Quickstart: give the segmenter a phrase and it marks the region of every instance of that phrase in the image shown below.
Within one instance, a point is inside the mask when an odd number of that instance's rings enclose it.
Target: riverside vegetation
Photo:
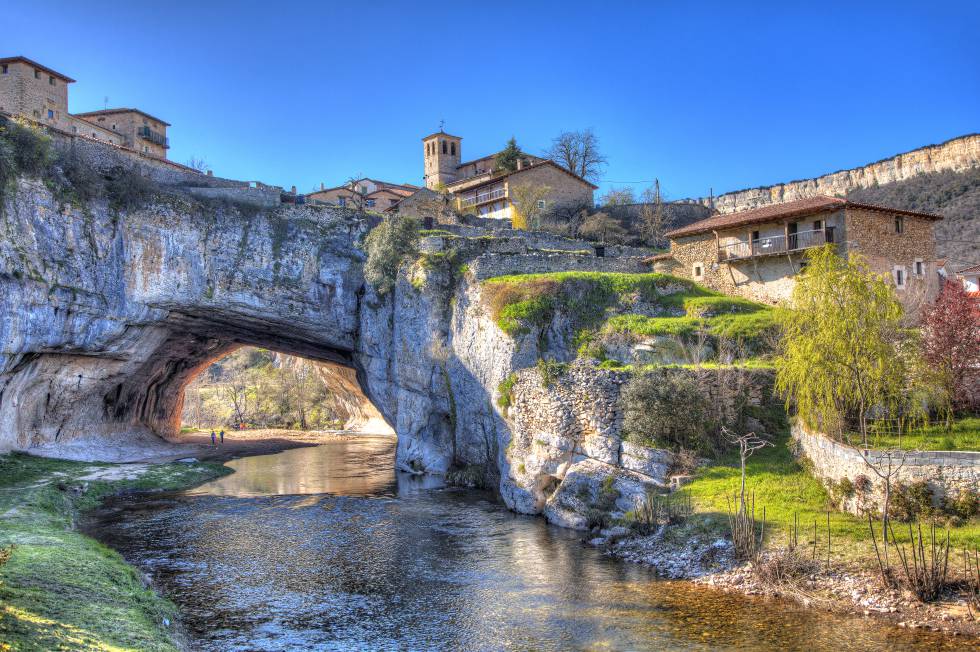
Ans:
[[[77,531],[76,526],[82,512],[97,506],[102,498],[113,493],[177,489],[195,485],[231,471],[217,463],[191,463],[110,465],[63,461],[14,453],[0,457],[0,551],[0,650],[68,649],[77,650],[133,649],[164,652],[179,649],[174,626],[177,617],[175,606],[145,585],[137,571],[112,550]]]

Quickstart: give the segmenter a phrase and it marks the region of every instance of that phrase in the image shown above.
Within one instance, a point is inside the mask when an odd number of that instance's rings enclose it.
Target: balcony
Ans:
[[[801,231],[787,235],[780,235],[760,238],[749,242],[736,242],[731,244],[719,246],[718,257],[718,262],[724,262],[791,253],[834,242],[834,227],[828,227],[824,229]]]
[[[162,134],[153,130],[145,126],[140,128],[136,131],[138,136],[155,144],[165,148],[169,148],[169,139]]]
[[[500,188],[484,193],[478,194],[472,197],[461,199],[460,203],[462,208],[468,208],[506,198],[506,189]]]

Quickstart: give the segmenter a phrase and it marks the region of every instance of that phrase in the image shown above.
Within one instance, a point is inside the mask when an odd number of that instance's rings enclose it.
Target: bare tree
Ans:
[[[673,217],[669,214],[664,205],[660,187],[659,180],[655,180],[654,186],[645,190],[642,195],[643,205],[640,212],[642,233],[647,244],[651,246],[665,246],[667,242],[666,234],[673,227]]]
[[[628,233],[620,221],[604,212],[599,211],[590,215],[584,220],[579,229],[579,235],[590,240],[611,243],[623,243],[628,237]]]
[[[599,203],[603,206],[619,206],[633,204],[637,203],[634,191],[627,186],[622,188],[611,188],[604,194],[600,198]]]
[[[867,467],[881,479],[884,485],[882,512],[882,537],[884,541],[884,560],[885,568],[889,568],[888,551],[888,542],[887,537],[890,519],[889,514],[890,503],[892,494],[892,483],[906,463],[910,454],[914,452],[900,449],[886,449],[874,452],[876,460],[871,459],[872,451],[862,450],[861,457]]]
[[[551,191],[551,187],[545,185],[526,183],[511,188],[510,193],[513,209],[516,213],[512,221],[516,228],[538,229],[541,225],[541,217],[546,207],[546,199]]]
[[[551,147],[543,153],[545,157],[556,162],[575,174],[592,182],[597,181],[607,160],[600,152],[598,138],[590,128],[584,130],[563,132],[553,139]]]
[[[205,173],[209,166],[207,162],[200,158],[196,157],[192,157],[186,161],[185,166],[193,169],[196,171],[201,173]]]
[[[722,426],[722,435],[728,442],[738,445],[740,457],[741,475],[739,510],[744,514],[746,502],[746,471],[747,459],[756,451],[768,446],[774,446],[773,443],[758,436],[753,432],[739,435]]]
[[[365,196],[366,194],[358,183],[361,178],[357,177],[350,177],[347,181],[345,185],[350,191],[350,195],[346,196],[347,206],[358,212],[363,211],[365,204]]]

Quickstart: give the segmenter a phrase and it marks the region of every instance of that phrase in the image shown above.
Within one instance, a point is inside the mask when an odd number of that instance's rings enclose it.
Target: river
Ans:
[[[929,633],[911,632],[863,618],[827,615],[784,602],[732,595],[684,582],[664,582],[642,567],[612,560],[580,542],[583,534],[547,525],[543,519],[512,514],[485,492],[440,489],[437,482],[394,472],[394,438],[366,437],[228,462],[237,472],[187,492],[114,497],[93,515],[85,531],[121,552],[126,559],[151,576],[155,585],[178,605],[190,649],[211,651],[338,650],[793,650],[821,651],[955,649],[954,642]]]

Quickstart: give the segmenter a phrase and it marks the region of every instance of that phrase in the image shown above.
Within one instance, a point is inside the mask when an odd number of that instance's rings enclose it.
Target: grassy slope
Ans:
[[[12,454],[0,457],[0,547],[15,545],[9,561],[0,568],[0,650],[171,650],[175,648],[164,618],[174,622],[175,612],[173,605],[142,585],[137,574],[117,553],[73,529],[80,511],[97,506],[102,497],[116,492],[180,488],[224,474],[228,469],[217,464],[169,464],[153,466],[138,479],[111,481],[89,481],[87,490],[79,495],[57,489],[58,483],[71,487],[83,484],[76,478],[113,465],[81,463]]]
[[[955,421],[949,434],[945,433],[942,426],[931,426],[919,429],[904,435],[900,438],[896,435],[869,435],[869,444],[874,447],[879,448],[899,447],[904,449],[937,450],[980,451],[980,417],[969,417]],[[860,436],[855,434],[855,441],[860,441]]]
[[[773,310],[764,305],[718,293],[685,279],[657,273],[637,274],[590,272],[561,272],[553,273],[501,276],[485,280],[484,287],[496,323],[508,334],[517,335],[547,324],[556,312],[561,311],[574,320],[576,329],[610,333],[624,333],[641,336],[669,335],[687,337],[702,328],[712,335],[729,338],[755,339],[775,324]],[[628,312],[628,305],[637,300],[660,306],[672,315],[652,317]]]
[[[799,520],[801,545],[811,543],[813,523],[817,521],[818,535],[817,556],[826,555],[828,495],[823,485],[805,471],[791,454],[787,429],[783,428],[775,439],[775,446],[756,452],[747,462],[747,489],[755,494],[757,517],[761,520],[762,506],[766,507],[766,526],[771,541],[783,542],[797,515]],[[726,527],[726,496],[733,496],[738,490],[740,479],[738,453],[732,453],[698,472],[695,478],[685,489],[690,492],[700,518],[711,521],[722,532]],[[831,509],[830,518],[831,543],[834,559],[843,557],[859,561],[863,565],[871,565],[874,560],[866,521]],[[955,546],[980,546],[980,521],[974,520],[951,530],[951,540]],[[896,532],[900,537],[904,526],[896,524]]]

